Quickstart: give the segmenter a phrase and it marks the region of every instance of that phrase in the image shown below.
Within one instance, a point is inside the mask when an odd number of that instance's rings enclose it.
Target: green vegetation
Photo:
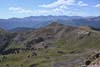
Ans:
[[[7,34],[0,34],[1,39],[0,40],[0,46],[1,51],[0,58],[0,67],[33,67],[52,67],[53,64],[57,65],[57,64],[65,62],[68,66],[69,65],[68,62],[74,62],[72,63],[77,64],[81,62],[78,60],[83,60],[85,58],[90,54],[93,53],[93,50],[99,50],[100,48],[100,32],[98,31],[91,30],[89,27],[88,31],[86,27],[86,29],[80,28],[72,27],[68,27],[61,25],[57,24],[55,29],[55,25],[45,28],[33,31],[27,32],[13,33],[9,33],[9,35],[8,36],[8,32],[4,32]]]

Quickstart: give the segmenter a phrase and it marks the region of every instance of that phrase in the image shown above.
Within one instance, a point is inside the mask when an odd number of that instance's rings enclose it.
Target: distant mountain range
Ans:
[[[18,18],[14,18],[4,19],[0,19],[0,27],[7,30],[11,30],[17,28],[38,28],[43,27],[53,22],[57,22],[67,25],[82,26],[92,26],[98,28],[100,28],[100,16],[96,17],[87,17],[73,16],[29,16],[31,17]]]

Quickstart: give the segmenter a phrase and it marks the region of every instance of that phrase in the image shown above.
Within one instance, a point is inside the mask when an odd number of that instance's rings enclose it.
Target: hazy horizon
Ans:
[[[43,15],[38,15],[40,16],[29,16],[17,17],[12,16],[14,17],[2,18],[0,18],[1,19],[8,19],[17,18],[21,19],[21,18],[34,17],[43,17],[41,16],[46,17],[61,17],[61,16],[68,17],[81,17],[85,18],[90,17],[99,17],[100,15],[96,16],[79,16],[75,15],[71,16],[65,15],[59,15],[59,16],[55,15],[45,15],[47,16]]]

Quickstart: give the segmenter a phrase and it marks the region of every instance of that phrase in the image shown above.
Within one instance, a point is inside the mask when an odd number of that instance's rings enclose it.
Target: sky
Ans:
[[[46,16],[50,15],[55,16],[60,16],[64,15],[69,16],[100,16],[100,0],[0,0],[0,17],[1,19],[6,18],[17,17],[19,18],[31,16],[42,16],[40,15]]]

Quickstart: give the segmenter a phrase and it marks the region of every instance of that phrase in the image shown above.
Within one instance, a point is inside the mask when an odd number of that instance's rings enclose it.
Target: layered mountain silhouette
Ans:
[[[91,26],[96,28],[100,28],[100,16],[96,17],[87,17],[73,16],[29,16],[31,17],[18,18],[14,18],[4,19],[0,19],[0,27],[7,30],[11,30],[17,28],[26,28],[24,27],[29,28],[36,28],[45,27],[47,25],[52,23],[53,22],[60,22],[67,25],[79,26],[83,26],[86,25]]]
[[[2,29],[0,31],[0,67],[6,67],[4,66],[13,67],[78,67],[87,62],[87,57],[92,54],[96,51],[100,49],[100,31],[92,29],[92,27],[86,26],[79,26],[79,27],[67,25],[62,24],[57,22],[54,22],[44,27],[39,28],[37,29],[33,29],[28,31],[16,32],[9,32]]]

